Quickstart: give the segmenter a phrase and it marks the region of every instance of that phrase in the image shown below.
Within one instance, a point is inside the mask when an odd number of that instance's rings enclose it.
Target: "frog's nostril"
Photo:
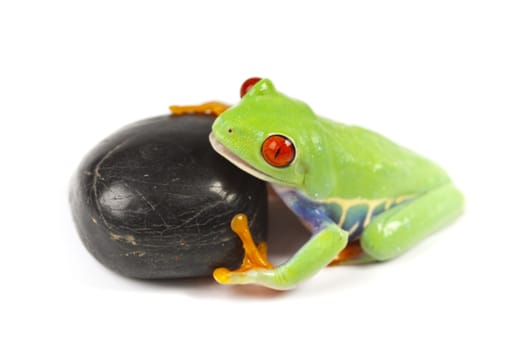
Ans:
[[[228,133],[231,133],[229,134],[233,133],[233,129],[231,128],[229,128],[228,131]]]

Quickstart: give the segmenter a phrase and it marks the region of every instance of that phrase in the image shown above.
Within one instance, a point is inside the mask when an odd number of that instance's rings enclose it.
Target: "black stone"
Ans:
[[[233,268],[239,267],[243,257],[242,243],[230,228],[230,221],[234,215],[241,212],[247,214],[255,241],[265,240],[267,228],[267,211],[266,188],[264,183],[243,172],[214,152],[209,143],[208,138],[213,118],[206,116],[194,115],[176,117],[166,116],[151,118],[129,125],[109,137],[93,149],[81,163],[72,183],[70,202],[77,229],[86,248],[105,266],[121,274],[131,277],[147,279],[173,278],[211,275],[214,268],[222,266]]]

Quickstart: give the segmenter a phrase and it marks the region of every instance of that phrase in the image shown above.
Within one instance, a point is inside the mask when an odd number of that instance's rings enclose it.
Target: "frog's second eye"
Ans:
[[[262,79],[261,78],[255,77],[247,79],[241,86],[240,94],[241,98],[258,82]]]
[[[262,155],[266,162],[273,166],[278,167],[285,167],[291,164],[294,159],[295,155],[295,148],[293,144],[289,139],[284,136],[280,135],[271,135],[263,142],[261,151]]]

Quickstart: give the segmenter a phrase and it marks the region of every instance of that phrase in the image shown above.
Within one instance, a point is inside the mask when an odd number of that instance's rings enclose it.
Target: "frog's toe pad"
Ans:
[[[214,270],[213,276],[216,281],[221,284],[246,284],[257,283],[261,273],[267,270],[263,269],[239,270],[232,271],[226,268],[221,267]]]
[[[216,281],[221,284],[231,284],[231,281],[232,271],[226,268],[222,267],[218,268],[216,268],[213,273],[213,276]]]

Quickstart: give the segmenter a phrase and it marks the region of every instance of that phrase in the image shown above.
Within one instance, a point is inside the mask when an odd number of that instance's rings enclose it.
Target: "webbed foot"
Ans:
[[[215,102],[209,102],[198,105],[173,105],[169,107],[171,112],[173,116],[188,114],[204,114],[213,116],[217,117],[218,116],[230,107],[230,106],[223,103],[214,101]]]
[[[258,274],[257,271],[272,269],[275,267],[267,260],[267,244],[263,242],[256,246],[254,242],[248,226],[248,221],[246,215],[242,214],[236,214],[231,222],[231,228],[239,237],[242,241],[245,254],[242,264],[237,270],[230,270],[224,267],[221,267],[214,270],[213,276],[216,281],[222,284],[239,284],[252,283],[253,277]]]
[[[366,263],[371,261],[370,257],[369,257],[363,252],[363,248],[361,248],[361,244],[358,240],[354,242],[351,242],[347,244],[345,248],[339,252],[336,257],[332,260],[328,266],[336,266],[343,263],[356,264],[361,264]]]

